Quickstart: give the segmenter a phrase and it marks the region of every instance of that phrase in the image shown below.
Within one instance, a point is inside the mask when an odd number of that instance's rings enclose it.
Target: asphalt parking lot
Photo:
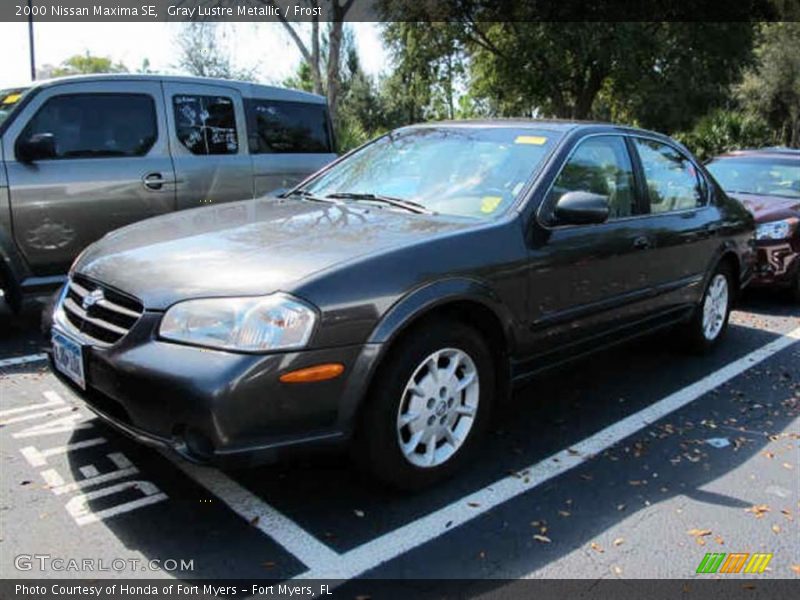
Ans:
[[[766,294],[750,294],[734,314],[724,345],[712,355],[692,358],[674,349],[666,335],[648,338],[541,376],[499,411],[483,452],[457,479],[414,496],[386,491],[362,475],[342,456],[322,456],[247,471],[227,472],[191,465],[137,445],[99,423],[70,391],[52,376],[41,359],[35,310],[0,325],[0,578],[162,577],[267,579],[440,578],[711,578],[694,573],[706,553],[768,553],[773,555],[764,573],[731,575],[743,578],[797,578],[800,568],[800,307]],[[57,559],[96,559],[93,573],[54,566]],[[49,562],[19,557],[47,554]]]

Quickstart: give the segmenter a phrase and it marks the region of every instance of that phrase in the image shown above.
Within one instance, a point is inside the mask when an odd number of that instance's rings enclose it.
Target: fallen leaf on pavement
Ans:
[[[800,564],[794,564],[796,565],[791,565],[790,569],[799,575],[800,575]]]
[[[480,507],[480,503],[476,502],[467,502],[468,506],[475,508]]]
[[[620,575],[622,574],[622,568],[618,566],[615,566],[611,568],[615,574]]]
[[[571,513],[568,511],[563,510],[559,510],[558,513],[559,515],[563,517],[567,517],[571,516]]]
[[[714,538],[717,544],[723,545],[724,543],[724,539],[720,536],[718,535]]]
[[[599,553],[603,553],[604,551],[602,547],[598,544],[595,542],[591,542],[590,547],[594,550]]]
[[[785,462],[781,465],[785,468],[792,471],[793,467],[790,463],[786,462]]]
[[[614,546],[619,546],[624,543],[624,538],[621,537],[614,540],[613,543]]]
[[[779,525],[775,525],[774,523],[771,528],[774,533],[776,534],[780,533],[781,529]]]
[[[254,518],[250,520],[250,524],[254,526],[258,524],[260,520],[260,518],[259,516],[255,516]]]
[[[712,531],[707,529],[698,529],[694,528],[687,531],[688,534],[697,537],[699,537],[711,535]]]
[[[536,534],[532,537],[536,540],[543,543],[551,543],[552,540],[548,537],[543,535],[537,534]]]
[[[750,512],[754,514],[758,518],[762,518],[765,513],[771,511],[768,505],[763,504],[761,505],[754,505],[749,508],[745,509],[746,512]]]
[[[365,515],[364,511],[357,509],[355,509],[354,512],[355,516],[360,517],[358,518],[363,518]]]

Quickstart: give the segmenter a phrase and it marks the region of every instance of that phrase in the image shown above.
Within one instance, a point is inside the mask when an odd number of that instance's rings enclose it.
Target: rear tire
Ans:
[[[360,422],[356,450],[359,461],[376,478],[394,488],[411,491],[427,487],[449,477],[464,465],[479,444],[488,424],[495,393],[495,374],[492,356],[486,343],[476,331],[461,322],[449,320],[435,321],[429,319],[408,332],[392,349],[377,373]]]
[[[681,332],[685,348],[691,352],[703,354],[712,350],[720,341],[726,333],[735,290],[733,272],[731,266],[726,262],[722,262],[716,267],[705,288],[701,302],[696,308],[689,322],[684,325]]]
[[[792,287],[790,290],[790,299],[795,303],[800,304],[800,268],[798,268],[794,280]]]

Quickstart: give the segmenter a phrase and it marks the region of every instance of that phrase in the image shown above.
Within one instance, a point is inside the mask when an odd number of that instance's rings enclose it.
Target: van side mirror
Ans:
[[[25,163],[31,163],[38,160],[51,159],[57,157],[55,136],[51,133],[37,133],[27,139],[18,141],[16,148],[16,156],[19,161]]]
[[[563,194],[557,201],[554,212],[558,224],[597,224],[605,222],[609,215],[609,200],[608,196],[582,191],[574,191]]]

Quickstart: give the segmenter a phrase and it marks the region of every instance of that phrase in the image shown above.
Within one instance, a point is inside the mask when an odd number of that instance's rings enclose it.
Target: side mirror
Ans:
[[[597,224],[605,222],[609,215],[608,196],[581,191],[574,191],[563,194],[558,200],[555,207],[554,214],[559,224]]]
[[[51,133],[38,133],[25,140],[20,140],[16,146],[16,156],[19,161],[25,163],[31,163],[39,160],[56,158],[57,157],[55,136]]]

